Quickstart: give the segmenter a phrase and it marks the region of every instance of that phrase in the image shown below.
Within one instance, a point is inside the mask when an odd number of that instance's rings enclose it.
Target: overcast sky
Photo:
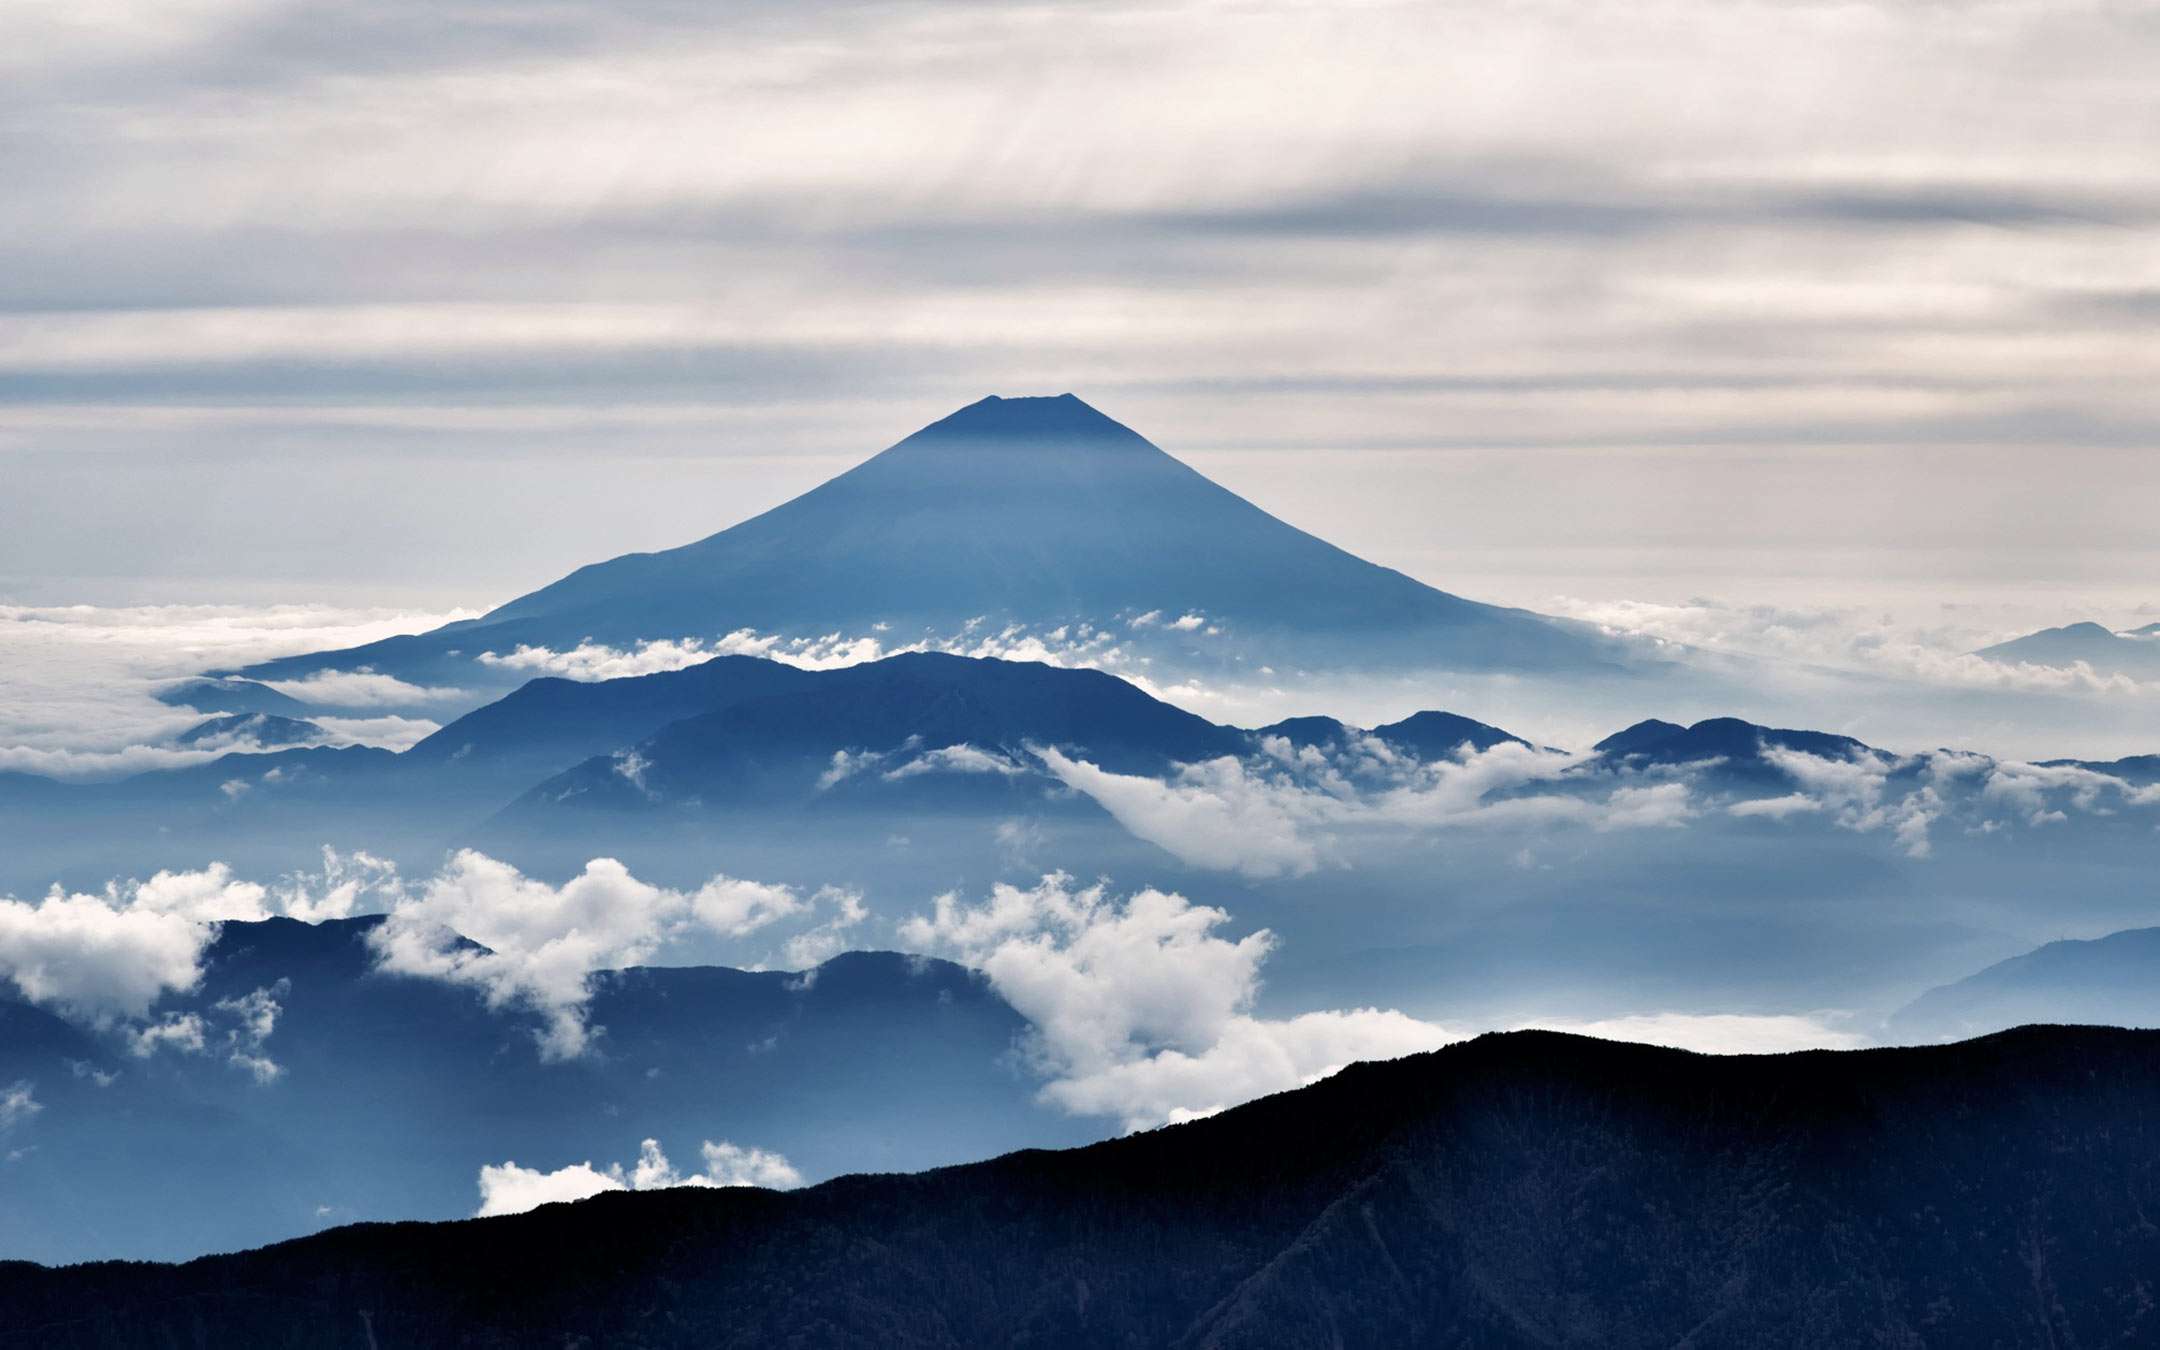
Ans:
[[[684,542],[775,503],[979,395],[1074,391],[1294,522],[1453,590],[1519,602],[1573,596],[1927,604],[2007,595],[2039,615],[2127,620],[2160,600],[2160,435],[2160,9],[2140,3],[1730,3],[703,4],[684,0],[387,0],[358,6],[267,0],[16,0],[0,16],[0,598],[31,602],[336,598],[374,604],[490,604],[599,555]]]

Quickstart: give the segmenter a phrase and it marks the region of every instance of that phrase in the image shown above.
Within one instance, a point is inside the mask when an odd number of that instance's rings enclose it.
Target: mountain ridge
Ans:
[[[2160,1232],[2137,1220],[2159,1198],[2150,1165],[2160,1094],[2160,1033],[2034,1026],[1949,1047],[1713,1057],[1546,1032],[1498,1033],[1404,1060],[1355,1065],[1319,1083],[1183,1125],[1057,1153],[1034,1150],[923,1174],[844,1177],[804,1191],[623,1193],[489,1221],[365,1226],[178,1267],[0,1265],[1,1345],[160,1347],[182,1332],[227,1346],[334,1346],[425,1342],[496,1346],[587,1340],[653,1347],[861,1342],[926,1348],[1023,1341],[1038,1346],[1763,1346],[2090,1343],[2149,1335],[2137,1277],[2160,1257]]]

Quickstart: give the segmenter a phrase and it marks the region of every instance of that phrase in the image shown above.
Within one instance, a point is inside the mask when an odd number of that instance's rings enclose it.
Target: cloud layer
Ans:
[[[610,1191],[663,1189],[681,1187],[759,1187],[788,1190],[804,1183],[801,1174],[780,1154],[723,1141],[705,1141],[700,1145],[705,1171],[683,1174],[671,1163],[655,1139],[643,1140],[637,1161],[628,1169],[615,1163],[602,1170],[585,1161],[544,1172],[510,1162],[482,1166],[478,1179],[481,1201],[474,1217],[487,1217],[525,1212],[545,1204],[572,1202]]]

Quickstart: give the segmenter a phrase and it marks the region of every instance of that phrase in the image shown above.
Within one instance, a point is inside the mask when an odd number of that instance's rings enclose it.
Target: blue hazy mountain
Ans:
[[[1386,742],[1428,761],[1454,756],[1465,743],[1481,753],[1502,744],[1529,745],[1522,738],[1497,727],[1452,713],[1427,709],[1400,721],[1373,728],[1372,734]]]
[[[2119,778],[2138,786],[2151,786],[2160,783],[2160,753],[2125,757],[2110,761],[2063,759],[2040,761],[2046,767],[2070,767],[2081,768]]]
[[[264,712],[226,714],[210,718],[178,734],[173,743],[178,746],[192,748],[203,746],[255,749],[315,744],[327,739],[328,733],[320,726],[310,721]]]
[[[0,1265],[0,1346],[54,1350],[406,1345],[621,1345],[663,1350],[777,1346],[1285,1347],[1650,1347],[2091,1346],[2149,1342],[2147,1282],[2160,1257],[2152,1123],[2160,1117],[2160,1034],[2040,1026],[1952,1047],[1715,1057],[1534,1031],[1495,1035],[1392,1063],[1355,1065],[1324,1081],[1187,1124],[1061,1153],[1036,1150],[925,1176],[853,1176],[804,1191],[668,1191],[611,1195],[499,1219],[440,1225],[369,1225],[179,1267]]]
[[[1087,1141],[1101,1130],[1034,1105],[1034,1083],[1010,1063],[1025,1022],[973,973],[943,962],[864,952],[828,960],[808,977],[710,967],[638,968],[597,975],[589,1018],[601,1031],[589,1056],[543,1064],[519,1014],[488,1010],[471,988],[377,972],[364,939],[374,917],[307,924],[285,919],[225,925],[207,955],[201,988],[159,1004],[159,1013],[203,1016],[209,1053],[129,1055],[119,1036],[90,1033],[32,1007],[0,1001],[0,1085],[28,1080],[43,1109],[8,1130],[0,1252],[56,1261],[101,1256],[188,1256],[314,1231],[326,1219],[455,1218],[475,1208],[478,1167],[511,1159],[544,1170],[580,1161],[630,1161],[646,1136],[693,1160],[703,1138],[777,1149],[813,1179],[846,1170],[917,1168],[967,1160],[1026,1145]],[[231,1017],[216,1004],[268,990],[281,1009],[260,1051],[283,1069],[267,1084],[225,1061]]]
[[[160,702],[206,714],[266,714],[292,715],[306,712],[306,705],[299,700],[258,682],[237,678],[206,678],[183,680],[160,691],[155,695]]]
[[[352,649],[261,663],[245,673],[270,679],[359,666],[440,684],[474,679],[473,655],[529,644],[564,649],[588,638],[619,645],[647,639],[715,636],[742,628],[783,635],[866,634],[882,624],[899,640],[926,631],[955,634],[971,621],[1116,625],[1148,613],[1201,614],[1264,661],[1355,667],[1412,665],[1474,670],[1583,670],[1615,661],[1618,648],[1586,627],[1462,599],[1366,561],[1276,519],[1069,394],[1051,398],[987,398],[952,414],[800,497],[694,544],[592,564],[474,620]]]
[[[1926,1042],[1957,1039],[2036,1021],[2148,1027],[2160,1026],[2160,928],[2139,928],[2088,940],[2065,940],[2048,943],[2026,954],[1998,963],[1954,983],[1929,990],[1891,1016],[1888,1029],[1899,1041]]]
[[[2160,623],[2121,633],[2090,621],[2047,629],[1978,650],[1975,654],[1996,661],[2064,667],[2082,662],[2101,675],[2124,675],[2133,678],[2160,678]]]
[[[1787,776],[1763,755],[1766,749],[1796,751],[1821,758],[1843,760],[1871,753],[1873,748],[1854,738],[1833,733],[1766,727],[1735,718],[1704,719],[1686,727],[1651,718],[1598,741],[1593,748],[1608,765],[1638,770],[1696,764],[1711,766],[1716,777],[1732,783],[1767,783],[1784,781]]]
[[[1215,724],[1156,699],[1126,681],[1099,671],[928,653],[912,653],[806,676],[799,690],[744,700],[670,725],[621,754],[600,755],[532,789],[509,814],[515,820],[566,808],[644,809],[657,805],[689,805],[700,811],[786,808],[826,800],[905,802],[913,809],[1042,795],[1044,778],[1013,784],[1034,746],[1056,747],[1120,773],[1163,774],[1177,764],[1243,753],[1251,746],[1247,733]],[[847,772],[853,756],[871,757],[861,774]],[[960,746],[977,754],[939,756]]]
[[[413,777],[447,789],[454,784],[462,797],[482,797],[493,810],[535,784],[591,758],[638,744],[665,726],[747,700],[803,689],[817,681],[814,673],[763,658],[724,655],[681,670],[605,681],[583,682],[551,677],[532,680],[500,699],[459,718],[403,753],[399,767]]]

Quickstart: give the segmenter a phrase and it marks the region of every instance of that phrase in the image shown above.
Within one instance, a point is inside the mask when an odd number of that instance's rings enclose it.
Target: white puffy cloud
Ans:
[[[1077,1113],[1117,1116],[1131,1129],[1182,1119],[1311,1081],[1355,1059],[1390,1057],[1443,1045],[1454,1033],[1395,1012],[1367,1009],[1269,1021],[1250,1015],[1261,966],[1275,939],[1264,929],[1232,942],[1214,932],[1230,918],[1224,911],[1150,888],[1116,900],[1103,884],[1077,888],[1064,874],[1051,874],[1029,889],[1000,884],[981,905],[967,905],[949,893],[902,924],[899,937],[908,950],[949,957],[981,969],[998,993],[1033,1025],[1033,1058],[1047,1078],[1043,1099]]]
[[[1035,752],[1060,781],[1094,799],[1130,832],[1195,865],[1238,872],[1260,878],[1308,873],[1320,864],[1320,850],[1306,835],[1318,819],[1319,803],[1303,792],[1279,787],[1252,776],[1240,761],[1228,757],[1182,766],[1167,780],[1113,773],[1044,746]]]
[[[63,894],[56,891],[35,904],[0,898],[0,976],[12,982],[25,1000],[52,1007],[68,1016],[103,1026],[118,1017],[141,1017],[162,994],[193,988],[200,978],[200,955],[214,935],[212,923],[185,914],[131,906],[122,894]]]
[[[33,1117],[45,1108],[34,1097],[34,1083],[27,1080],[19,1080],[0,1087],[0,1131],[6,1130]]]
[[[266,1054],[266,1045],[283,1010],[282,1001],[290,992],[290,980],[282,978],[271,986],[257,988],[244,995],[220,1000],[213,1005],[213,1011],[224,1016],[230,1023],[226,1030],[225,1050],[228,1063],[250,1074],[259,1083],[271,1083],[283,1076],[284,1068]]]
[[[149,1058],[165,1048],[184,1054],[200,1054],[205,1052],[208,1043],[206,1022],[199,1014],[171,1012],[152,1022],[127,1029],[126,1035],[129,1052],[140,1058]]]
[[[508,1162],[482,1166],[478,1180],[481,1199],[476,1218],[526,1212],[545,1204],[577,1201],[609,1191],[644,1190],[684,1187],[759,1187],[784,1190],[802,1185],[803,1178],[782,1154],[710,1139],[700,1145],[706,1171],[688,1174],[679,1172],[652,1138],[641,1142],[639,1157],[629,1169],[615,1163],[602,1170],[585,1161],[545,1172]]]
[[[1194,1052],[1168,1046],[1144,1057],[1123,1059],[1054,1079],[1042,1090],[1045,1099],[1074,1114],[1117,1116],[1129,1130],[1204,1117],[1251,1099],[1318,1081],[1355,1061],[1391,1059],[1435,1049],[1462,1035],[1398,1011],[1367,1008],[1345,1011],[1317,1011],[1278,1021],[1239,1016],[1225,1020],[1215,1041]]]
[[[1178,766],[1165,778],[1114,773],[1043,746],[1033,751],[1058,780],[1095,800],[1128,830],[1190,864],[1264,878],[1308,873],[1341,855],[1340,839],[1349,832],[1582,825],[1601,831],[1675,827],[1697,813],[1685,782],[1622,783],[1598,792],[1602,780],[1569,779],[1585,758],[1506,742],[1481,752],[1465,746],[1454,757],[1422,762],[1361,733],[1340,745],[1294,747],[1281,737],[1264,738],[1258,754],[1244,761],[1229,757]]]
[[[465,984],[477,989],[492,1008],[516,1008],[540,1015],[539,1043],[545,1058],[566,1058],[585,1053],[592,1030],[584,1018],[593,973],[643,963],[669,943],[698,929],[738,938],[824,905],[850,924],[860,918],[860,897],[828,888],[806,897],[790,889],[718,876],[693,893],[638,881],[617,859],[593,858],[578,876],[559,886],[526,876],[514,867],[473,850],[462,850],[435,876],[415,886],[399,886],[387,918],[367,937],[382,968],[391,972]]]
[[[481,1202],[475,1217],[491,1217],[525,1212],[545,1204],[575,1202],[604,1192],[628,1189],[617,1169],[607,1172],[596,1170],[588,1163],[573,1164],[548,1172],[523,1167],[514,1162],[481,1166],[478,1180]]]

